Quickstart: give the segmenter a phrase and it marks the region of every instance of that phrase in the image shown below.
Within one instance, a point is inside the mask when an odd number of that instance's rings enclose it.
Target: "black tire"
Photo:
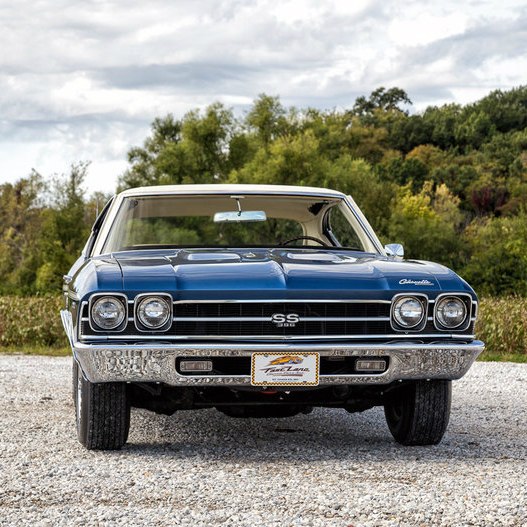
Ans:
[[[92,383],[87,380],[74,359],[73,372],[73,378],[76,383],[74,396],[78,439],[89,450],[113,450],[120,449],[127,441],[130,423],[130,407],[125,383]]]
[[[408,383],[395,390],[387,393],[384,405],[385,416],[390,431],[397,442],[404,445],[434,445],[440,442],[446,430],[449,420],[451,404],[451,380],[420,380]]]

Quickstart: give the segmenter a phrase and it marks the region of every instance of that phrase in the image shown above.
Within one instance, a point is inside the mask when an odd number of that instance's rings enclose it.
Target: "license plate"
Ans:
[[[319,384],[319,354],[314,352],[310,352],[286,354],[281,354],[261,352],[252,353],[251,368],[251,384],[255,386],[315,386]]]

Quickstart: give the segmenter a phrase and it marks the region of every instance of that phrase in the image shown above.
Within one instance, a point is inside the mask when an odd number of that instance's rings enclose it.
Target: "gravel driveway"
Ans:
[[[71,359],[0,355],[0,525],[77,525],[302,526],[357,526],[527,525],[527,365],[504,363],[477,363],[465,378],[454,383],[454,403],[450,426],[442,443],[435,447],[400,447],[391,440],[381,408],[351,415],[342,410],[316,410],[311,414],[286,419],[240,420],[227,417],[214,410],[180,412],[169,418],[144,411],[133,411],[129,444],[120,452],[88,452],[76,441],[70,383]]]

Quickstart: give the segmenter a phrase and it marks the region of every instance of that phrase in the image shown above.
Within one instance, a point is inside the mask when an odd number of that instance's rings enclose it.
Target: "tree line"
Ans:
[[[412,101],[401,88],[378,88],[368,96],[357,98],[350,109],[285,108],[278,97],[261,94],[241,117],[219,102],[200,110],[192,110],[179,119],[172,115],[156,118],[143,145],[129,149],[127,170],[119,177],[117,190],[146,185],[200,183],[255,183],[322,186],[350,193],[366,215],[383,242],[402,242],[408,258],[432,260],[445,264],[464,276],[480,293],[498,295],[514,293],[527,296],[527,86],[505,91],[495,91],[473,104],[432,106],[419,113],[410,113]],[[76,163],[68,174],[49,182],[35,171],[17,182],[0,185],[0,293],[31,294],[59,290],[61,278],[82,249],[95,216],[108,197],[99,192],[87,197],[82,185],[89,164]]]

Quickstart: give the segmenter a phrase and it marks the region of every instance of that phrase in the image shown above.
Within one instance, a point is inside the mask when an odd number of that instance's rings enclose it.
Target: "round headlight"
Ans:
[[[402,297],[397,299],[394,305],[393,314],[395,320],[398,325],[404,328],[412,328],[418,326],[422,321],[425,314],[423,304],[416,297]]]
[[[467,312],[466,304],[460,299],[456,297],[444,297],[438,303],[436,309],[436,316],[437,320],[443,327],[451,329],[458,327],[466,320]]]
[[[125,318],[125,307],[121,301],[114,297],[106,296],[98,298],[93,304],[91,311],[92,320],[100,329],[107,330],[111,330],[116,328],[121,325]]]
[[[156,329],[165,325],[168,321],[171,313],[170,304],[167,298],[159,296],[150,296],[142,299],[139,303],[137,309],[137,315],[141,324],[147,328]]]

